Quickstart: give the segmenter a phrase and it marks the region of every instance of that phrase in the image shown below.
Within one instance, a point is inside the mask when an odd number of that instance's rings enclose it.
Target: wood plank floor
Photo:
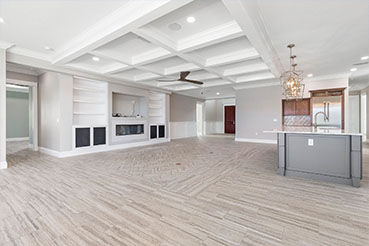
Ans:
[[[0,245],[159,245],[174,246],[209,245],[213,246],[254,245],[327,245],[369,245],[369,147],[364,148],[364,177],[361,188],[280,176],[276,174],[277,158],[276,145],[237,143],[232,139],[216,136],[178,140],[159,145],[59,159],[22,148],[15,143],[10,144],[8,158],[11,168],[0,171]]]

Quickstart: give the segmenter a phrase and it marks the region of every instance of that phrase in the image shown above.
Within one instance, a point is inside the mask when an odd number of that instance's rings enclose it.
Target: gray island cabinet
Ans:
[[[278,147],[278,174],[285,176],[291,176],[307,178],[350,185],[356,187],[360,187],[360,181],[362,178],[362,138],[361,134],[346,132],[340,129],[324,129],[309,127],[285,127],[280,129],[269,131],[263,131],[266,133],[277,133]]]

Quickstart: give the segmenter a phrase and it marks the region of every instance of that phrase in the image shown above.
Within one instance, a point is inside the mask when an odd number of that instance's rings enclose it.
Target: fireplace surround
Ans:
[[[116,136],[122,136],[131,135],[144,134],[144,124],[117,124],[116,127]]]

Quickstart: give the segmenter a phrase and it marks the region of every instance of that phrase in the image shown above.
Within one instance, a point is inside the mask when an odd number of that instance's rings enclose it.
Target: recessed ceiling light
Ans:
[[[45,50],[52,51],[53,49],[51,47],[47,46],[44,47]]]
[[[4,23],[4,20],[1,16],[0,19],[0,23]]]
[[[312,74],[307,74],[307,77],[312,77],[314,75]]]
[[[361,60],[365,60],[369,59],[369,56],[365,56],[361,57]]]
[[[216,95],[220,95],[220,93],[218,92],[216,92]]]
[[[100,59],[100,58],[95,56],[91,58],[93,59],[91,60],[95,61],[99,61]]]
[[[352,72],[357,71],[357,68],[351,68],[350,71]]]
[[[186,19],[188,23],[194,23],[196,20],[196,18],[192,16],[188,16],[190,17],[186,17],[188,18]]]

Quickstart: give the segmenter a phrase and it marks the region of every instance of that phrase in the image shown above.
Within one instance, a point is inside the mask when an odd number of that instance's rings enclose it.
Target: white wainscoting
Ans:
[[[192,137],[196,137],[197,135],[197,126],[196,121],[187,121],[183,122],[171,122],[169,123],[170,127],[170,138],[172,139],[176,139]]]
[[[206,121],[205,124],[205,130],[206,134],[223,134],[224,132],[223,122],[221,121]]]
[[[277,140],[269,139],[265,139],[249,138],[235,138],[235,141],[240,142],[247,142],[258,143],[273,144],[277,144]]]

